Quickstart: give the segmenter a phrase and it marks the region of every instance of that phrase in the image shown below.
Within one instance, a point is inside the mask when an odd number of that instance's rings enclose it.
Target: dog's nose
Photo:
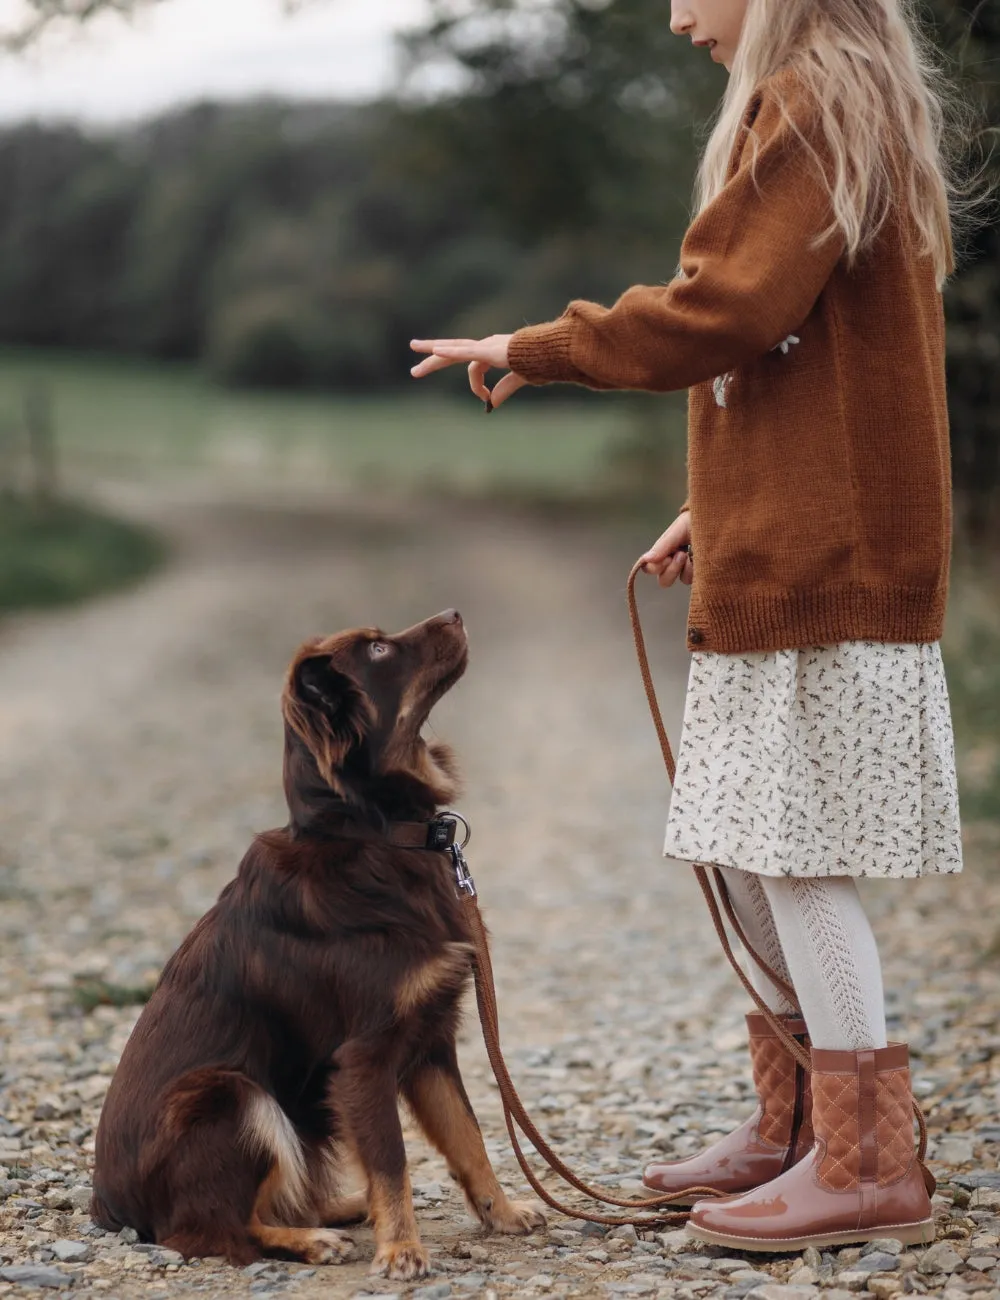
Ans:
[[[454,609],[450,609],[445,611],[439,616],[442,622],[446,624],[462,624],[462,617],[458,610]]]

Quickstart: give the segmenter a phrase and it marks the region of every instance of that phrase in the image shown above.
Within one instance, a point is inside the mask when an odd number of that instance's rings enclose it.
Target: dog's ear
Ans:
[[[320,775],[335,790],[342,788],[337,773],[351,749],[361,744],[373,721],[373,710],[367,696],[353,679],[334,666],[329,655],[306,655],[295,663],[290,671],[282,703],[285,720],[290,728],[305,744],[315,759]]]

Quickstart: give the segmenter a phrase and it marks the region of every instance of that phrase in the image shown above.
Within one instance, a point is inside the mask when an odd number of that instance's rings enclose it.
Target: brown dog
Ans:
[[[455,1045],[460,998],[470,976],[469,936],[449,856],[410,845],[454,794],[456,782],[451,752],[419,734],[434,703],[461,677],[467,663],[467,639],[459,613],[451,610],[393,637],[368,628],[305,644],[290,666],[282,701],[285,726],[284,786],[290,814],[287,827],[257,836],[233,880],[171,958],[123,1053],[98,1126],[92,1215],[106,1229],[134,1228],[142,1237],[192,1256],[221,1255],[240,1265],[274,1252],[314,1263],[343,1261],[351,1252],[351,1239],[328,1226],[372,1218],[377,1242],[372,1271],[400,1279],[422,1276],[429,1266],[414,1217],[398,1108],[400,1093],[459,1181],[474,1213],[488,1230],[525,1234],[545,1223],[534,1206],[510,1202],[495,1177],[459,1074]],[[368,1191],[345,1197],[337,1187],[347,1162],[361,1165]]]

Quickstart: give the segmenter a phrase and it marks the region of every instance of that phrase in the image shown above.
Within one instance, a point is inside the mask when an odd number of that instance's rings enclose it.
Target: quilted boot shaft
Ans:
[[[758,1110],[736,1130],[695,1156],[679,1161],[649,1164],[643,1174],[644,1185],[666,1196],[692,1188],[708,1188],[726,1195],[737,1194],[769,1181],[807,1154],[813,1144],[809,1074],[793,1059],[761,1013],[747,1015],[754,1084],[758,1099]],[[807,1043],[805,1021],[795,1017],[780,1017],[784,1025],[803,1045]],[[676,1204],[692,1204],[693,1197],[680,1197]]]
[[[761,1141],[792,1151],[794,1157],[787,1164],[794,1163],[806,1155],[813,1145],[812,1104],[810,1074],[792,1057],[761,1013],[749,1013],[746,1018],[749,1034],[749,1045],[754,1085],[760,1108],[759,1118],[755,1116],[758,1136]],[[783,1023],[802,1045],[808,1047],[808,1039],[804,1020],[793,1017],[780,1017]]]
[[[688,1230],[694,1238],[746,1250],[790,1251],[894,1237],[910,1245],[933,1240],[934,1229],[927,1174],[917,1157],[913,1131],[912,1091],[906,1045],[892,1044],[883,1049],[854,1052],[812,1050],[813,1123],[816,1143],[807,1158],[756,1191],[719,1203],[701,1201],[694,1208]]]

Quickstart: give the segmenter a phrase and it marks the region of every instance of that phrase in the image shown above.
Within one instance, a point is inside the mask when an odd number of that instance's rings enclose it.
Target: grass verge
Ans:
[[[0,496],[0,614],[20,609],[43,608],[78,601],[136,582],[156,568],[164,557],[165,547],[153,532],[129,522],[110,517],[87,505],[66,501],[37,502],[10,494]]]

